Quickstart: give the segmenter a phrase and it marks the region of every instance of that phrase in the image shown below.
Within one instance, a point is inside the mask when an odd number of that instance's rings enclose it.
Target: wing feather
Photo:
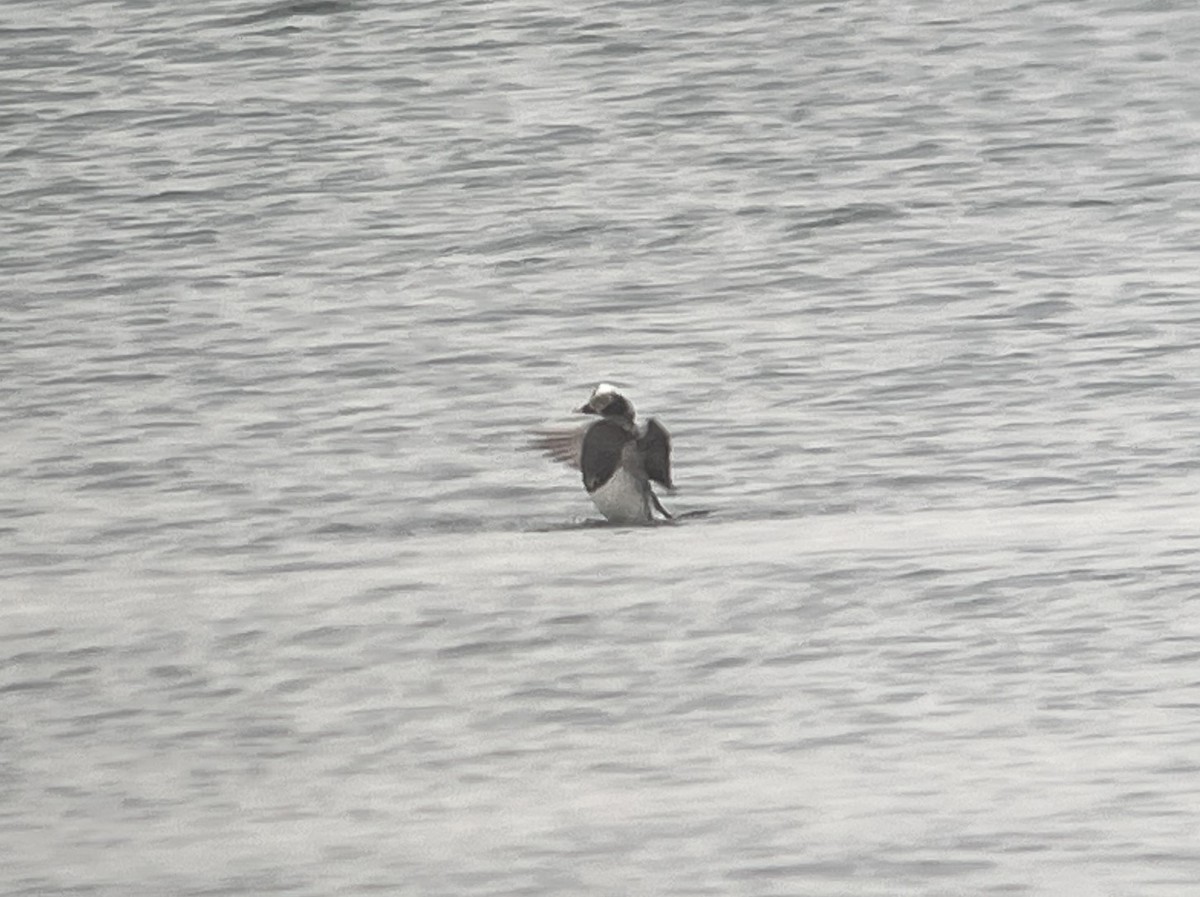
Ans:
[[[673,488],[670,467],[670,437],[666,429],[653,418],[647,421],[645,432],[638,438],[638,447],[642,455],[646,474],[651,479],[669,489]]]
[[[547,430],[535,431],[530,445],[556,461],[564,463],[576,469],[580,469],[583,440],[587,430],[587,426],[569,430]]]

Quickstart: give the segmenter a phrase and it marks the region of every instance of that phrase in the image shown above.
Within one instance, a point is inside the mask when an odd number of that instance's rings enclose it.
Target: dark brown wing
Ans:
[[[625,445],[634,438],[626,429],[614,422],[602,419],[588,427],[584,435],[581,454],[581,468],[585,487],[589,493],[593,492],[600,486],[607,482],[620,466]]]
[[[554,460],[567,464],[576,469],[580,469],[580,459],[583,440],[588,427],[580,427],[573,430],[557,431],[547,430],[534,432],[532,446]]]
[[[653,418],[647,421],[645,432],[638,440],[638,447],[643,459],[645,471],[648,477],[669,489],[673,488],[670,469],[670,438],[666,429]]]

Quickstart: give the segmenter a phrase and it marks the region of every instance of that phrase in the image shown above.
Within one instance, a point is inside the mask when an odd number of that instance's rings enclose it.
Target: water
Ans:
[[[1200,16],[1191,4],[694,3],[221,3],[190,9],[141,4],[5,4],[3,91],[0,548],[0,892],[97,894],[1188,894],[1199,876],[1197,523],[1200,287]],[[676,512],[710,511],[671,528],[602,528],[573,475],[525,448],[530,429],[560,425],[600,379],[619,383],[675,437]]]

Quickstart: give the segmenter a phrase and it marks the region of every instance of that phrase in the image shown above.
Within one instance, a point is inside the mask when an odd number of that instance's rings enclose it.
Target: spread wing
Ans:
[[[584,437],[588,427],[584,426],[571,430],[550,430],[536,431],[531,444],[553,460],[568,464],[576,469],[580,469],[582,448]]]
[[[666,429],[653,418],[647,421],[645,432],[638,438],[638,447],[642,455],[646,474],[651,479],[669,489],[673,488],[670,470],[670,438]]]
[[[616,423],[603,419],[591,425],[586,431],[583,439],[581,457],[581,468],[585,487],[589,493],[593,492],[600,486],[607,482],[620,466],[625,445],[633,438],[629,432]]]

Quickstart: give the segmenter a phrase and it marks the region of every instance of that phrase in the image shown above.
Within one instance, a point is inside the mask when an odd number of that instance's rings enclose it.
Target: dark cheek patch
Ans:
[[[607,405],[603,409],[601,414],[606,417],[613,417],[620,418],[630,416],[630,408],[627,400],[623,397],[616,397]]]

